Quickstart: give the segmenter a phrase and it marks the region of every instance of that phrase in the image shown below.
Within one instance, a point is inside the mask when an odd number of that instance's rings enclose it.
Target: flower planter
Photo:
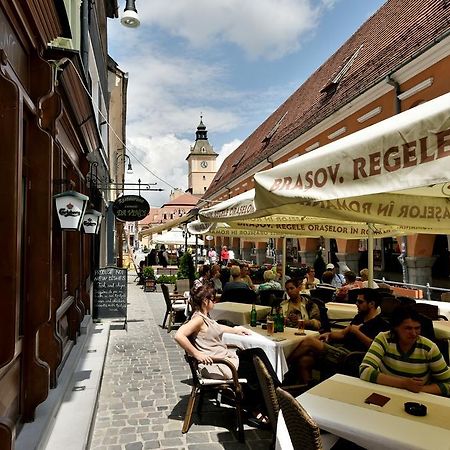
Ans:
[[[156,280],[147,278],[149,279],[145,279],[144,290],[144,292],[154,292],[156,289]]]

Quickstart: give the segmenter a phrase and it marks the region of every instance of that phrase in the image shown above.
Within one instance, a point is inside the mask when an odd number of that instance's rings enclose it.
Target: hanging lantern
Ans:
[[[98,234],[98,230],[99,231],[102,218],[102,214],[99,212],[95,210],[90,209],[85,212],[83,219],[83,224],[84,232],[87,234]]]
[[[83,218],[88,203],[89,197],[80,193],[73,191],[68,191],[55,195],[54,196],[56,208],[62,230],[71,231],[80,231]]]

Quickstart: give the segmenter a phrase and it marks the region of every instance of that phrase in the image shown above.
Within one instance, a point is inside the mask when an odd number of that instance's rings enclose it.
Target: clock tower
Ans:
[[[196,132],[196,139],[194,145],[190,148],[190,152],[186,159],[188,162],[188,189],[193,195],[202,196],[209,186],[217,171],[216,162],[218,154],[214,152],[213,148],[208,142],[206,126],[203,123],[201,115],[200,119],[201,119]]]

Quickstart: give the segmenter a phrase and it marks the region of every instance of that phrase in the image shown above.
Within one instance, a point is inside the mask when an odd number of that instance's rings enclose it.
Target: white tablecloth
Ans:
[[[357,313],[357,309],[356,304],[350,304],[334,302],[327,302],[326,306],[328,310],[327,312],[329,319],[348,319],[346,318],[352,319]]]
[[[247,336],[237,335],[228,333],[224,333],[223,340],[226,344],[236,345],[243,349],[254,348],[258,347],[263,349],[272,365],[280,381],[282,381],[284,375],[288,370],[286,359],[297,346],[304,336],[299,336],[294,334],[297,330],[293,328],[286,328],[284,333],[275,333],[272,338],[267,336],[267,332],[260,327],[255,328],[249,328],[253,334]],[[307,335],[319,336],[319,332],[306,330]]]
[[[231,302],[216,303],[213,309],[210,313],[210,317],[216,320],[225,319],[230,321],[237,325],[245,325],[250,323],[250,313],[253,305]],[[257,320],[262,320],[270,313],[271,307],[256,305]]]
[[[296,398],[321,428],[355,443],[370,450],[450,450],[450,429],[419,422],[421,419],[414,418],[403,411],[403,403],[398,407],[399,415],[385,413],[381,407],[373,405],[369,407],[355,405],[317,395],[308,391]],[[408,401],[413,401],[425,404],[428,409],[428,416],[431,421],[434,404],[449,410],[445,417],[450,417],[450,399],[434,395],[422,393],[416,394],[408,391],[366,382],[359,379],[337,374],[324,382],[337,381],[342,385],[342,389],[347,389],[352,386],[362,386],[366,391],[364,398],[375,392],[390,397],[390,402],[399,402],[399,396],[406,397]],[[277,449],[289,449],[290,440],[285,430],[284,418],[280,417],[277,429]]]

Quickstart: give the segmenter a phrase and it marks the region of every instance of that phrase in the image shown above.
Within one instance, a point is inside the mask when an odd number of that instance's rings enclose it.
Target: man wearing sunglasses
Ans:
[[[327,372],[334,372],[348,353],[356,351],[366,352],[373,340],[380,332],[389,330],[389,324],[380,317],[378,309],[380,302],[380,297],[377,289],[363,288],[349,291],[349,302],[355,302],[357,307],[357,314],[346,328],[322,334],[318,337],[306,337],[299,345],[289,358],[289,362],[296,364],[298,373],[302,382],[307,383],[312,380],[312,368],[317,364]]]

